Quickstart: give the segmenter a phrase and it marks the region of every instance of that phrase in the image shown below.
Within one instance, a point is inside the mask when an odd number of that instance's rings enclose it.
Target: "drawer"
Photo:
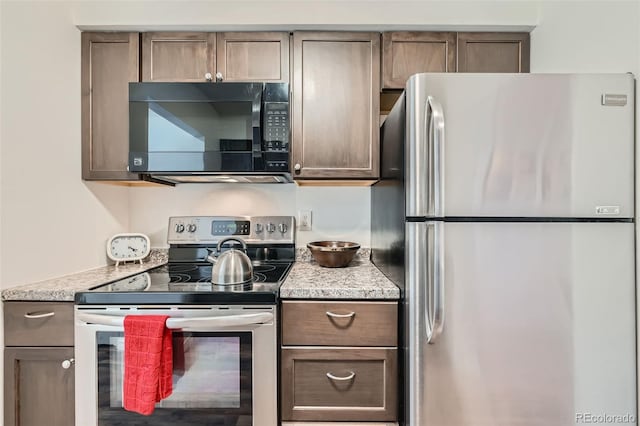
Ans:
[[[397,302],[352,302],[330,301],[325,302],[315,301],[284,301],[282,305],[282,345],[317,346],[386,346],[393,347],[397,346]]]
[[[281,411],[283,420],[351,421],[397,421],[397,350],[389,348],[283,348],[281,360]]]
[[[5,346],[74,346],[73,303],[33,302],[4,302],[4,316]]]

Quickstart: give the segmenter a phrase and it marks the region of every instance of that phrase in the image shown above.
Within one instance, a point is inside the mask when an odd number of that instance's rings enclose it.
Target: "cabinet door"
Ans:
[[[473,72],[522,73],[529,72],[529,60],[530,54],[528,33],[458,33],[457,45],[458,57],[458,72]]]
[[[128,82],[139,82],[139,33],[99,33],[83,32],[82,37],[81,64],[82,122],[82,178],[88,180],[138,180],[138,175],[127,171],[129,145]]]
[[[449,32],[384,32],[382,38],[383,42],[382,61],[383,89],[404,89],[407,79],[415,73],[428,72],[456,72],[456,34]]]
[[[293,34],[293,150],[294,178],[299,179],[309,178],[316,179],[374,179],[378,177],[379,163],[379,130],[380,34],[361,32],[298,32]]]
[[[217,34],[217,72],[220,73],[223,81],[264,82],[289,82],[289,40],[290,36],[288,32],[227,32]]]
[[[216,33],[163,32],[142,33],[142,81],[148,82],[153,81],[162,82],[205,82],[207,73],[215,75],[215,63]]]
[[[397,417],[397,350],[393,348],[325,348],[298,347],[294,348],[283,348],[281,354],[282,396],[281,400],[282,420],[367,421],[395,421]]]
[[[4,421],[5,426],[69,426],[74,424],[74,368],[73,364],[67,369],[63,368],[62,362],[73,358],[74,351],[72,347],[58,348],[17,348],[5,348]]]

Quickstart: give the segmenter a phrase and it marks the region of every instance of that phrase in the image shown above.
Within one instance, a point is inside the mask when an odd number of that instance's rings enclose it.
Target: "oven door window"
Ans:
[[[201,332],[173,332],[174,361],[173,392],[169,397],[157,403],[154,411],[149,417],[123,410],[124,336],[122,332],[97,332],[98,361],[98,426],[133,425],[150,425],[154,426],[188,424],[193,426],[206,425],[242,426],[252,424],[252,337],[250,332],[221,333]]]

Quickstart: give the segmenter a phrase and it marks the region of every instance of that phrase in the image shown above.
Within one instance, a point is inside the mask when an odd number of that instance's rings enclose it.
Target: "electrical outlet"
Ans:
[[[312,211],[310,210],[302,210],[298,212],[298,230],[301,231],[311,231],[312,229]]]

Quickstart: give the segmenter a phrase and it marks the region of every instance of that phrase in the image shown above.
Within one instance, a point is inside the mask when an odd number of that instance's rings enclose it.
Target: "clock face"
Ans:
[[[150,250],[149,241],[148,237],[142,234],[119,234],[112,237],[107,244],[107,251],[108,255],[112,260],[121,261],[132,261],[141,259],[147,256]]]

